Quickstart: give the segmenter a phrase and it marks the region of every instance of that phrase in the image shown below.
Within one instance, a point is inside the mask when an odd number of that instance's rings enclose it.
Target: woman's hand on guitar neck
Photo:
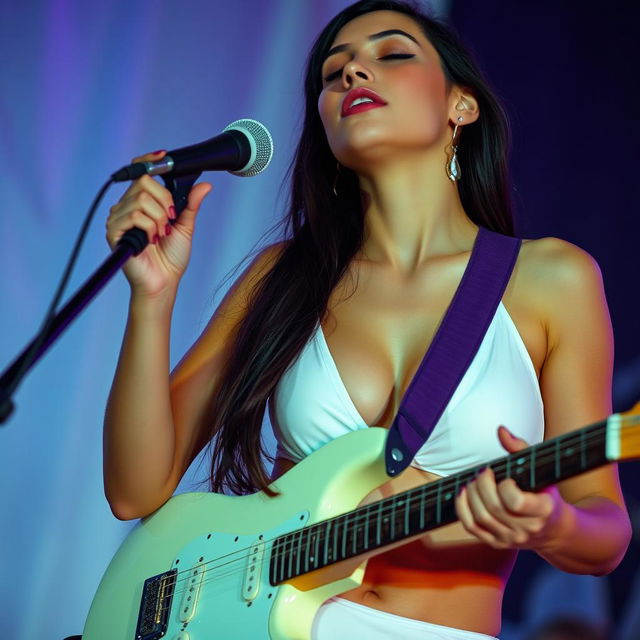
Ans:
[[[456,509],[458,517],[466,530],[483,542],[496,549],[519,548],[536,550],[544,548],[562,534],[563,515],[571,508],[563,499],[555,485],[537,493],[522,491],[511,478],[496,483],[493,471],[487,467],[477,478],[462,489],[456,500]],[[499,427],[498,436],[503,447],[511,454],[529,446],[525,441],[512,435],[505,427]]]
[[[136,226],[146,232],[149,243],[139,255],[128,260],[123,269],[134,293],[149,298],[159,297],[166,292],[174,293],[178,283],[188,264],[196,216],[204,198],[213,189],[209,183],[200,183],[194,186],[189,194],[188,205],[177,218],[172,196],[169,190],[147,174],[131,184],[118,203],[111,208],[107,223],[107,240],[112,249],[127,230]],[[158,161],[165,155],[167,151],[161,151],[134,158],[132,162]]]

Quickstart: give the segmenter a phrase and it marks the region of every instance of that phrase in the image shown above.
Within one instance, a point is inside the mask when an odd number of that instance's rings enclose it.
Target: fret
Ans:
[[[314,568],[318,568],[319,554],[320,535],[320,531],[317,527],[313,527],[316,529],[315,542],[315,546],[313,558],[314,564]]]
[[[296,575],[300,575],[300,565],[301,547],[302,537],[305,529],[300,529],[297,536],[296,560]]]
[[[511,456],[507,456],[506,461],[506,478],[511,478]]]
[[[406,499],[405,506],[404,530],[405,536],[409,535],[410,527],[410,523],[409,518],[410,514],[411,494],[408,494]]]
[[[525,457],[519,457],[516,461],[517,467],[516,472],[517,474],[521,474],[524,470],[523,465],[525,461]]]
[[[581,430],[579,433],[580,437],[581,457],[581,469],[583,470],[587,467],[586,454],[585,430]]]
[[[402,517],[402,513],[401,513],[404,503],[403,499],[398,496],[393,498],[394,502],[394,506],[393,519],[392,521],[393,525],[393,534],[395,538],[398,534],[397,530],[398,520],[398,516]],[[403,529],[403,519],[400,525]],[[397,507],[398,513],[395,512]]]
[[[286,537],[289,543],[288,556],[288,572],[287,574],[290,578],[292,575],[293,549],[293,540],[291,534],[288,534]]]
[[[279,551],[280,559],[280,581],[284,581],[285,577],[285,572],[286,550],[286,536],[281,537],[281,543]]]
[[[531,448],[530,461],[530,476],[529,480],[530,486],[530,490],[534,490],[536,481],[535,478],[535,473],[536,451],[536,447]]]
[[[379,547],[381,543],[381,528],[382,510],[382,506],[384,501],[378,501],[378,510],[376,528],[376,543]]]
[[[329,544],[330,530],[332,525],[332,521],[328,521],[325,527],[324,551],[323,558],[323,566],[327,566],[329,562],[329,553],[328,555],[329,548]]]
[[[370,510],[369,506],[365,506],[365,512],[364,545],[364,549],[367,550],[369,546],[369,520]]]
[[[422,487],[420,491],[421,495],[420,500],[420,529],[424,531],[425,525],[425,504],[426,488]]]
[[[335,519],[333,539],[333,560],[336,561],[338,560],[338,539],[340,527],[341,522],[339,517]]]
[[[438,487],[436,499],[436,523],[440,525],[442,518],[442,504],[441,506],[442,498],[441,494],[442,492],[442,486],[443,482],[438,480]]]
[[[395,497],[390,498],[391,506],[391,516],[389,520],[389,539],[394,541],[395,537],[395,517],[396,501]]]
[[[312,541],[315,536],[313,532],[313,527],[310,527],[307,531],[307,535],[305,547],[305,573],[309,571],[310,557],[310,552],[312,544]]]
[[[353,531],[352,540],[352,555],[356,555],[357,551],[357,547],[358,531],[360,519],[358,512],[356,511],[354,515]]]
[[[342,534],[341,555],[343,559],[347,557],[347,553],[346,548],[347,542],[348,526],[349,514],[345,514],[347,515],[341,517],[342,523],[342,529],[343,527]]]

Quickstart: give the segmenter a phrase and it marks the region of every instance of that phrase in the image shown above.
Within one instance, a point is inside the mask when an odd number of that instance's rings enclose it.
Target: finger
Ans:
[[[179,224],[191,231],[193,230],[196,216],[204,199],[213,188],[210,183],[203,182],[195,185],[190,191],[187,205],[180,215],[178,221]]]
[[[475,522],[468,502],[468,494],[467,487],[463,487],[455,499],[455,507],[458,518],[465,529],[474,535]]]
[[[152,218],[138,209],[135,209],[126,220],[127,224],[126,226],[122,224],[122,220],[112,222],[107,224],[107,240],[112,248],[116,245],[125,232],[132,228],[136,227],[142,230],[146,233],[149,243],[156,244],[158,236],[158,231],[156,223]]]
[[[497,488],[500,498],[508,511],[515,515],[522,517],[546,518],[550,515],[553,509],[554,500],[552,493],[555,488],[552,487],[539,493],[534,493],[522,491],[516,484],[513,479],[508,479],[501,482]]]
[[[469,503],[469,487],[467,486],[460,492],[455,501],[456,511],[459,519],[465,530],[474,536],[482,542],[491,546],[502,546],[500,542],[491,534],[483,528],[479,526],[475,519]]]
[[[110,242],[117,243],[124,232],[133,227],[137,227],[147,231],[149,242],[154,242],[154,236],[163,237],[167,234],[167,214],[163,206],[151,195],[147,191],[143,191],[127,199],[112,209],[112,213],[107,220],[107,234]],[[139,224],[144,220],[144,225]]]
[[[122,202],[133,199],[140,193],[145,192],[152,196],[165,209],[167,217],[171,219],[173,214],[171,210],[174,205],[173,196],[169,190],[149,175],[145,175],[133,182],[121,199]]]
[[[525,502],[524,492],[518,487],[514,479],[510,478],[501,481],[498,485],[498,492],[505,507],[509,512],[515,515],[523,515],[523,509]]]
[[[138,210],[148,214],[156,223],[158,236],[162,237],[167,234],[169,220],[175,218],[175,210],[173,206],[173,200],[170,192],[149,176],[145,176],[136,181],[115,206],[111,208],[110,215],[107,221],[107,227],[117,229],[132,212]],[[125,224],[125,228],[130,228],[130,225]]]
[[[510,524],[499,501],[494,480],[489,470],[485,470],[476,480],[467,486],[468,500],[469,507],[475,522],[483,532],[488,533],[501,543],[506,544],[510,541],[512,534]],[[492,509],[499,513],[505,521],[493,513]]]
[[[498,429],[498,437],[501,444],[507,451],[511,453],[519,451],[528,447],[529,445],[525,440],[514,435],[504,426],[500,426]]]
[[[158,150],[136,157],[131,160],[131,164],[141,162],[145,162],[156,161],[162,159],[167,152],[167,150]]]
[[[498,490],[498,486],[495,481],[495,476],[492,469],[488,468],[478,475],[473,484],[473,492],[478,495],[484,507],[493,518],[506,526],[510,526],[512,521],[511,516],[506,509],[505,504],[503,503],[501,495]]]

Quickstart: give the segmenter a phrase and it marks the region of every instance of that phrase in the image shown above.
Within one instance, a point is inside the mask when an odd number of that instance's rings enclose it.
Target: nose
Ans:
[[[373,75],[370,70],[359,62],[357,58],[352,58],[343,68],[342,81],[346,89],[352,87],[356,80],[359,79],[369,81],[373,80]]]

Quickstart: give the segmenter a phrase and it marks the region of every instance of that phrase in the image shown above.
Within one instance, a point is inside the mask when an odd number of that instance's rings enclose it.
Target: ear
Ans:
[[[464,126],[476,121],[479,117],[479,108],[477,100],[468,89],[455,86],[451,91],[450,97],[449,118],[450,122],[453,126],[457,125]]]

